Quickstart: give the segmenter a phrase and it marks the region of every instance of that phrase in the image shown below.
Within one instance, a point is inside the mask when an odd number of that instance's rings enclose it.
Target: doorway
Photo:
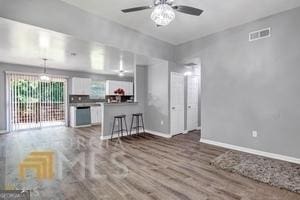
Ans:
[[[9,131],[14,131],[53,126],[66,125],[67,115],[67,79],[60,77],[51,77],[49,81],[42,81],[38,75],[23,74],[17,73],[7,73],[7,104],[8,106],[7,119]]]
[[[170,111],[171,115],[170,124],[171,135],[175,135],[184,132],[184,75],[179,73],[171,72],[171,93],[170,98],[171,96],[170,105]]]
[[[199,81],[199,76],[188,76],[187,79],[187,131],[190,131],[198,129],[198,114],[199,109],[198,105],[199,97],[199,85],[200,79]]]

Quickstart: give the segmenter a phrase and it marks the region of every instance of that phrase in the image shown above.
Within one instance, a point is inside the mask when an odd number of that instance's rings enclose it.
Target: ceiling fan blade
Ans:
[[[203,10],[192,7],[186,6],[173,6],[173,10],[174,9],[179,12],[181,12],[187,14],[198,16],[200,16],[203,12]]]
[[[140,7],[136,7],[127,9],[123,9],[122,12],[126,13],[139,11],[143,10],[150,9],[153,7],[151,6],[142,6]]]

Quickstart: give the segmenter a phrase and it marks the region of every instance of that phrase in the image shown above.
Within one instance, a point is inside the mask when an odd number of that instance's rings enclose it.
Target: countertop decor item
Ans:
[[[125,91],[121,88],[119,88],[113,92],[117,95],[125,95]]]

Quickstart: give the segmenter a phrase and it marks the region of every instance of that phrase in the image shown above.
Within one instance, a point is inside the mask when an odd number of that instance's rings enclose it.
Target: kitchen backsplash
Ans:
[[[88,95],[69,95],[69,103],[85,103],[102,102],[106,100],[104,99],[90,99],[90,96]]]

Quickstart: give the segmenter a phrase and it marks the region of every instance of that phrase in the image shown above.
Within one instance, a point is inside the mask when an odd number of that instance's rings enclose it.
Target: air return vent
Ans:
[[[255,41],[261,39],[267,38],[271,36],[271,28],[268,28],[264,29],[256,31],[249,33],[249,41],[252,42],[250,41]]]

